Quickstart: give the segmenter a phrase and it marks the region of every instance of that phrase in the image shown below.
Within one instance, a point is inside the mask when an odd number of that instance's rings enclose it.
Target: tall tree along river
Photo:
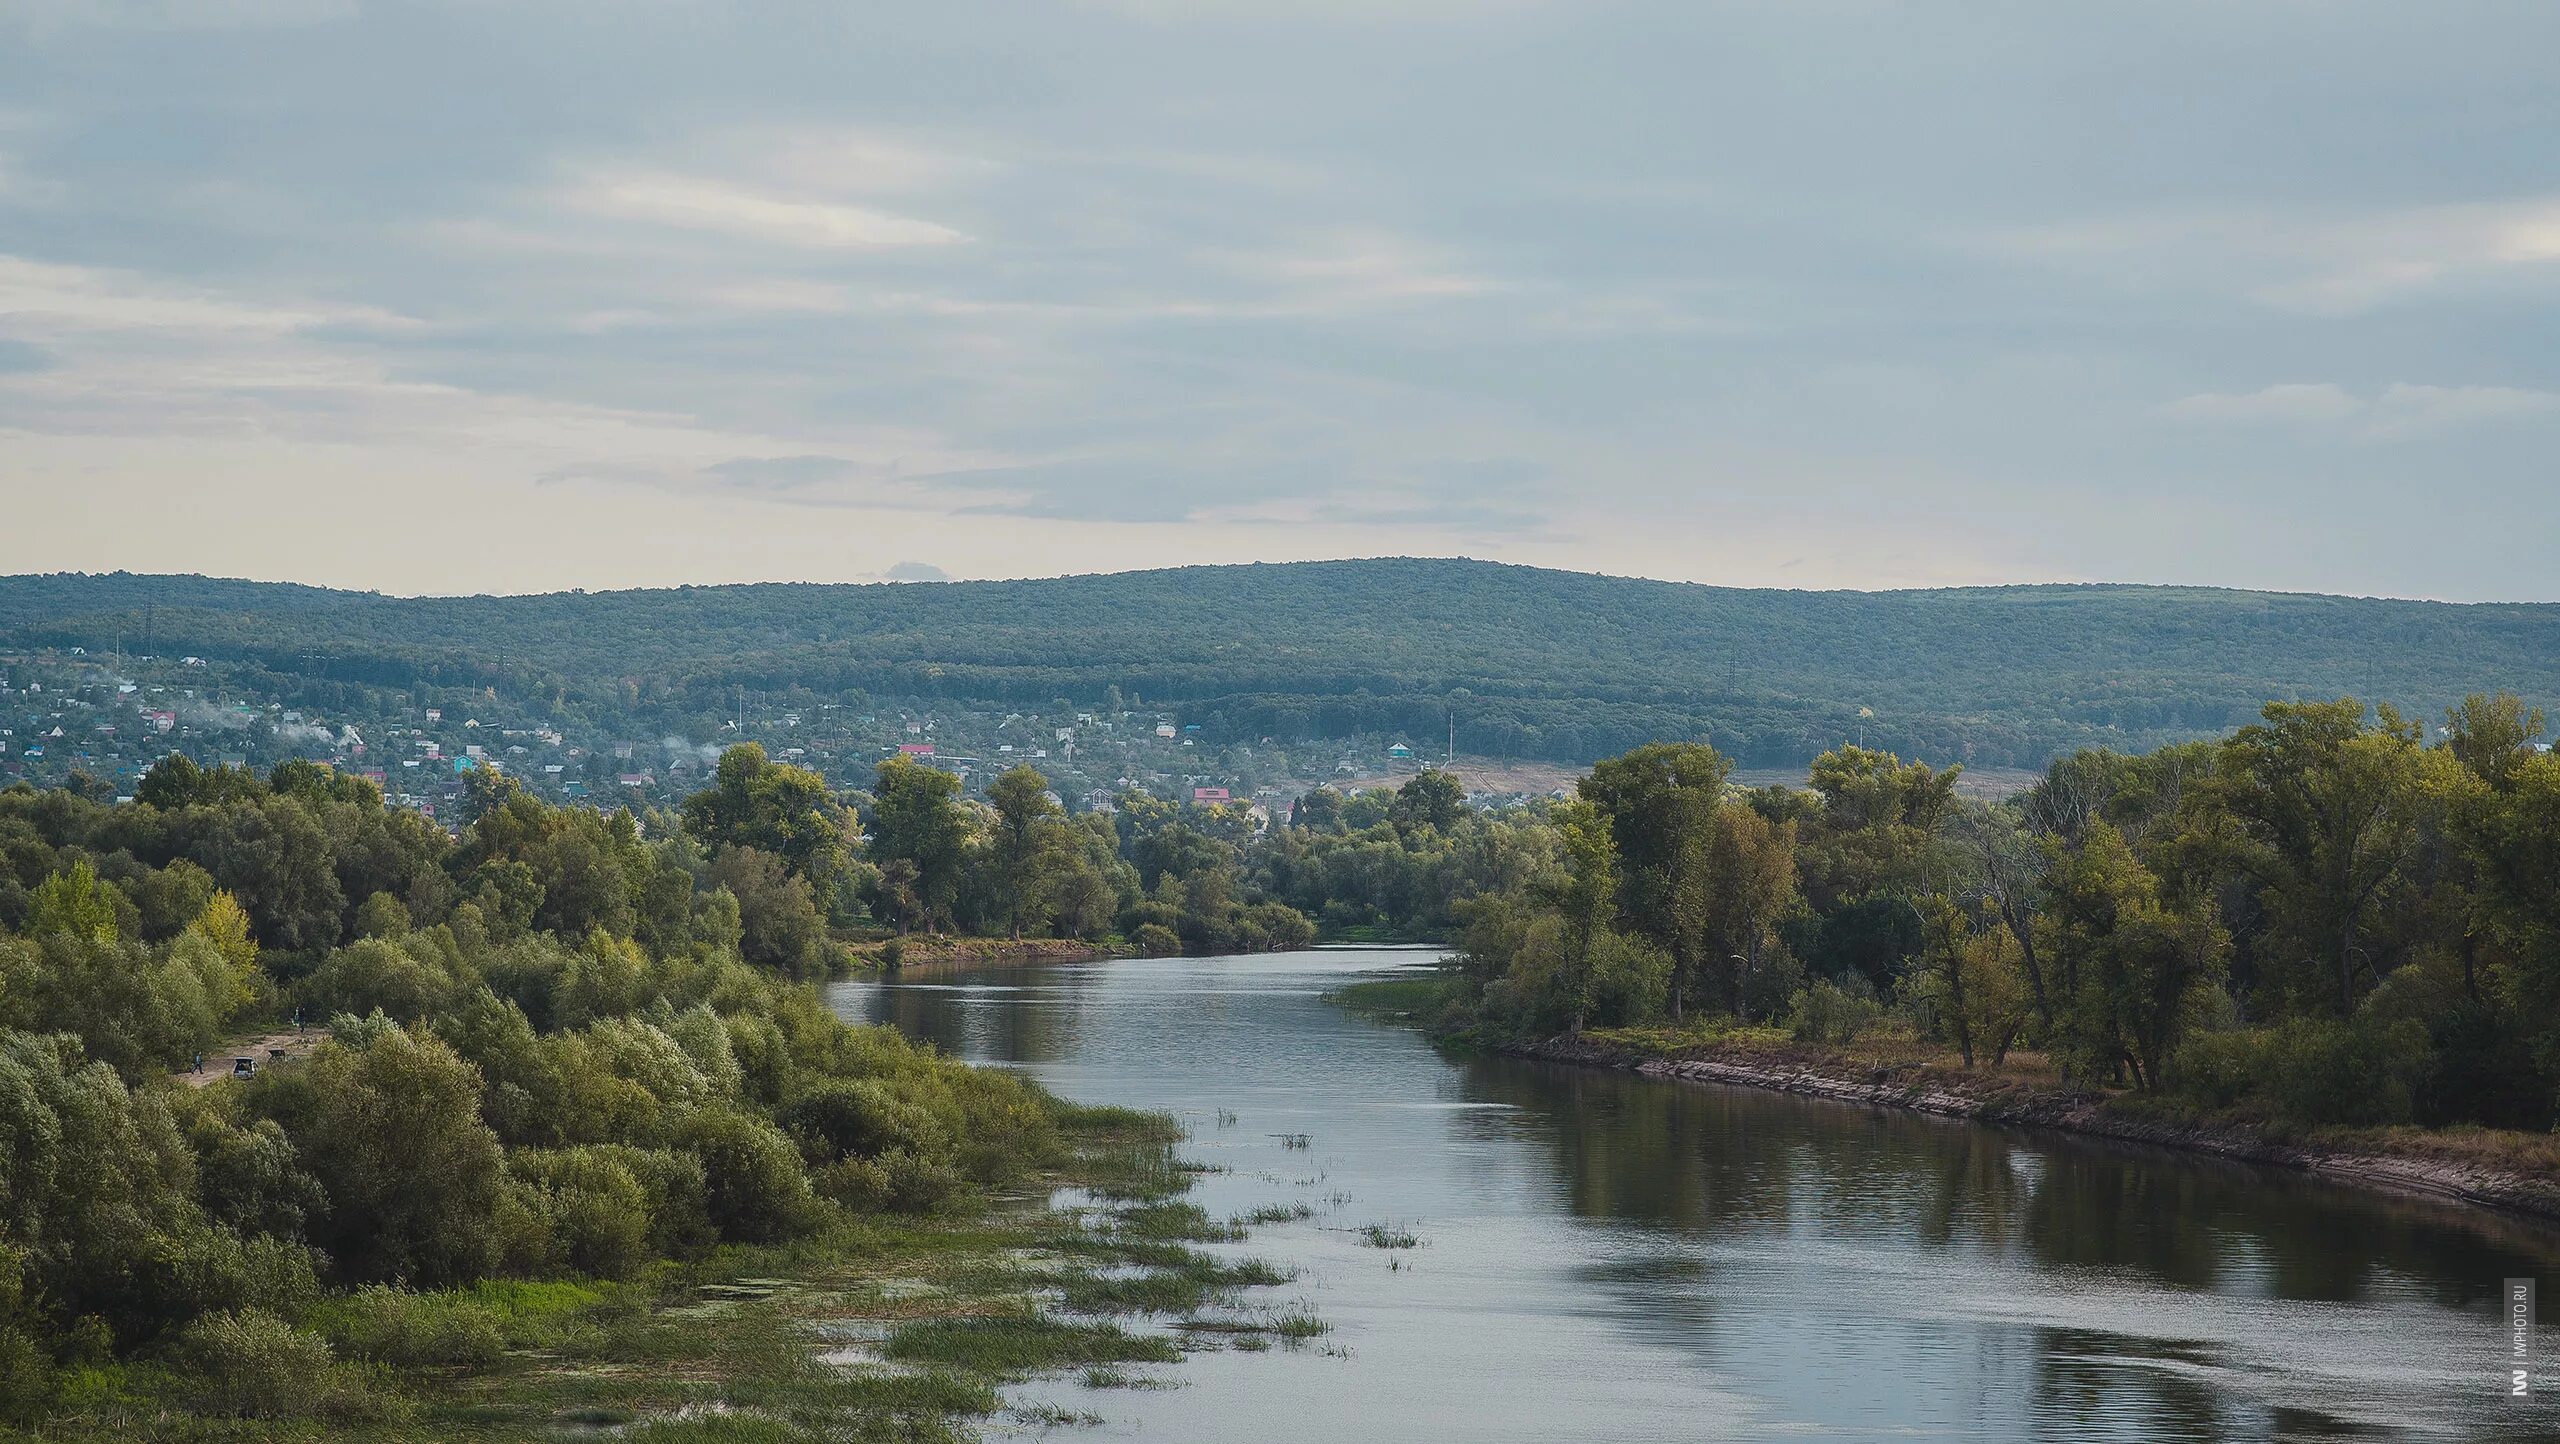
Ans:
[[[1229,1247],[1301,1271],[1255,1304],[1312,1309],[1332,1331],[1299,1349],[1202,1351],[1159,1374],[1169,1389],[1087,1388],[1073,1378],[1032,1386],[1026,1396],[1105,1419],[1079,1437],[1244,1441],[1484,1441],[1942,1438],[1968,1440],[2534,1439],[2560,1437],[2560,1410],[2544,1397],[2511,1401],[2498,1295],[2507,1277],[2552,1277],[2560,1231],[2494,1215],[2361,1193],[2280,1172],[2170,1153],[1778,1095],[1497,1058],[1443,1056],[1414,1032],[1346,1013],[1320,996],[1356,978],[1429,963],[1426,952],[1346,949],[1241,958],[1126,960],[837,985],[840,1012],[896,1025],[972,1061],[1016,1065],[1068,1098],[1173,1110],[1193,1131],[1185,1155],[1209,1166],[1192,1197],[1218,1219],[1273,1204],[1314,1210]],[[2560,1330],[2535,1341],[2547,1363]]]

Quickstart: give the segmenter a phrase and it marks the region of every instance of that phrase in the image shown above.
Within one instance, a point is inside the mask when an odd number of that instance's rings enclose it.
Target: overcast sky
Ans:
[[[1127,0],[805,4],[603,0],[377,5],[347,0],[0,0],[0,570],[192,570],[420,593],[780,579],[1035,575],[1212,561],[1435,553],[1729,584],[1864,588],[2032,580],[2167,581],[2468,599],[2560,599],[2560,5],[2263,0],[1892,4],[1858,0]]]

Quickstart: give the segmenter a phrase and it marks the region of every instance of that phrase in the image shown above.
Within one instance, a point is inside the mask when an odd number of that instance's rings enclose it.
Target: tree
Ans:
[[[1452,831],[1466,814],[1465,789],[1454,774],[1438,768],[1428,768],[1400,786],[1390,812],[1390,820],[1403,827],[1419,827],[1441,832]]]
[[[1020,939],[1026,917],[1041,913],[1044,874],[1055,867],[1055,853],[1063,841],[1055,834],[1063,815],[1042,774],[1026,765],[1018,765],[999,776],[988,788],[988,798],[996,813],[990,841],[996,905],[1010,937]]]
[[[253,994],[257,981],[259,952],[247,914],[229,891],[215,891],[201,912],[189,926],[189,931],[202,937],[215,950],[231,971],[234,982],[233,1008],[245,1005]]]
[[[1566,946],[1564,994],[1572,1033],[1580,1033],[1593,998],[1592,963],[1596,943],[1607,930],[1617,907],[1618,879],[1610,825],[1600,811],[1589,803],[1576,803],[1557,809],[1556,818],[1563,841],[1565,877],[1556,899],[1566,927]]]
[[[163,1099],[129,1090],[106,1065],[87,1061],[72,1039],[0,1030],[0,1138],[10,1142],[0,1150],[0,1235],[35,1295],[63,1317],[102,1314],[125,1338],[145,1337],[175,1320],[152,1306],[146,1282],[157,1269],[151,1255],[201,1226],[187,1188],[192,1163]]]
[[[1725,981],[1725,1002],[1737,1015],[1749,1017],[1752,987],[1775,940],[1776,923],[1796,895],[1795,823],[1772,823],[1744,803],[1725,803],[1717,808],[1705,847],[1704,872],[1711,931],[1705,954]]]
[[[482,1076],[444,1043],[386,1024],[321,1045],[300,1070],[271,1075],[254,1096],[254,1105],[280,1122],[330,1200],[327,1215],[313,1236],[351,1277],[368,1280],[403,1279],[426,1287],[462,1283],[484,1275],[497,1261],[495,1218],[503,1176],[499,1142],[480,1117]]]
[[[1317,831],[1335,830],[1340,825],[1345,799],[1339,791],[1329,786],[1320,786],[1300,796],[1292,806],[1289,822],[1292,827]]]
[[[1927,890],[1925,861],[1930,843],[1954,808],[1954,786],[1961,768],[1934,769],[1921,763],[1905,763],[1891,753],[1850,745],[1820,755],[1811,766],[1809,779],[1822,804],[1815,824],[1809,831],[1803,867],[1816,909],[1825,911],[1846,901],[1878,893],[1910,897]]]
[[[732,745],[721,754],[712,786],[686,797],[682,809],[685,826],[706,848],[748,847],[779,857],[793,874],[807,879],[822,894],[859,849],[862,834],[856,814],[834,799],[821,775],[802,767],[770,761],[758,743]]]
[[[904,862],[913,868],[912,886],[918,917],[928,925],[951,921],[969,845],[969,824],[957,805],[959,781],[954,775],[898,755],[877,764],[871,854],[881,865],[885,879],[891,862]]]
[[[2039,887],[2045,855],[2032,837],[2017,825],[2007,810],[1975,806],[1958,810],[1958,832],[1971,849],[1978,880],[1977,893],[2016,943],[2019,965],[2039,1022],[2049,1032],[2055,1023],[2054,1011],[2036,949],[2036,920],[2041,904]],[[2094,809],[2082,811],[2076,796],[2068,803],[2048,796],[2045,813],[2052,834],[2076,841],[2095,817]],[[2046,779],[2081,776],[2057,763]],[[2027,808],[2034,814],[2038,805],[2031,799]]]
[[[799,978],[821,977],[825,971],[826,928],[805,878],[790,873],[779,858],[747,846],[723,848],[710,868],[710,884],[735,896],[738,911],[741,954],[750,962]]]
[[[1992,1067],[1998,1068],[2028,1017],[2028,999],[2019,963],[2021,949],[2014,936],[1995,919],[1983,926],[1955,897],[1939,892],[1923,898],[1915,906],[1923,925],[1924,941],[1919,968],[1912,979],[1914,998],[1928,1008],[1957,1048],[1964,1067],[1974,1068],[1979,1054],[1987,1053]]]
[[[2379,908],[2414,856],[2421,838],[2421,817],[2433,805],[2428,774],[2449,757],[2420,748],[2417,727],[2384,706],[2377,727],[2365,728],[2363,704],[2342,698],[2330,703],[2269,703],[2262,723],[2242,729],[2223,744],[2205,802],[2234,826],[2230,861],[2257,883],[2268,920],[2264,957],[2279,982],[2306,1003],[2317,999],[2322,958],[2335,986],[2326,994],[2340,1018],[2352,1013],[2361,988],[2386,971],[2364,945]]]
[[[2206,903],[2173,903],[2114,826],[2094,825],[2075,846],[2056,838],[2047,842],[2049,865],[2042,887],[2048,902],[2042,937],[2046,951],[2055,959],[2065,997],[2060,1050],[2084,1074],[2130,1066],[2138,1086],[2157,1089],[2168,1060],[2223,976],[2228,941]]]
[[[34,889],[27,931],[32,936],[59,933],[104,945],[114,945],[121,937],[115,889],[99,880],[89,863],[83,858],[66,871],[49,875]]]
[[[1675,1021],[1682,1016],[1686,994],[1705,951],[1712,924],[1713,881],[1709,871],[1709,836],[1731,763],[1712,747],[1694,743],[1655,743],[1598,763],[1579,785],[1580,796],[1605,820],[1619,868],[1618,908],[1626,926],[1668,952],[1671,960],[1668,1008]]]
[[[2544,732],[2545,720],[2541,709],[2528,708],[2513,693],[2501,692],[2494,695],[2473,694],[2446,713],[2447,746],[2468,770],[2494,788],[2506,788],[2523,762],[2534,755],[2530,743]]]

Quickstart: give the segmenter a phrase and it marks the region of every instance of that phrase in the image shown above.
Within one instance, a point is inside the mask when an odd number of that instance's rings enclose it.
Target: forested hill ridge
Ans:
[[[1460,752],[1579,763],[1657,738],[1705,738],[1746,763],[1785,766],[1850,740],[1936,761],[2033,766],[2082,745],[2137,750],[2240,726],[2268,699],[2360,695],[2430,717],[2484,684],[2541,700],[2560,692],[2560,605],[2441,603],[2174,587],[2047,585],[1871,592],[1746,589],[1616,578],[1463,560],[1389,559],[1173,569],[1022,581],[858,585],[768,584],[539,595],[411,598],[189,576],[53,574],[0,579],[0,653],[45,649],[186,655],[271,673],[274,691],[488,689],[556,722],[639,736],[692,732],[735,707],[740,690],[774,699],[914,699],[991,712],[1144,705],[1176,714],[1208,744],[1399,735],[1442,746],[1453,710]]]

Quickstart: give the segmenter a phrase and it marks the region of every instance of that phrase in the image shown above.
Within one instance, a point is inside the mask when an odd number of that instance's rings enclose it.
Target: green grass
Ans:
[[[1350,983],[1325,995],[1324,1000],[1355,1012],[1384,1017],[1428,1016],[1438,1010],[1446,993],[1447,984],[1441,977],[1426,974],[1418,976],[1402,976]]]
[[[1078,1366],[1132,1362],[1171,1363],[1181,1358],[1178,1347],[1166,1338],[1132,1334],[1115,1324],[1070,1322],[1028,1312],[1014,1315],[926,1320],[901,1329],[884,1344],[883,1355],[895,1361],[949,1365],[1000,1378],[1022,1377],[1037,1372]]]

